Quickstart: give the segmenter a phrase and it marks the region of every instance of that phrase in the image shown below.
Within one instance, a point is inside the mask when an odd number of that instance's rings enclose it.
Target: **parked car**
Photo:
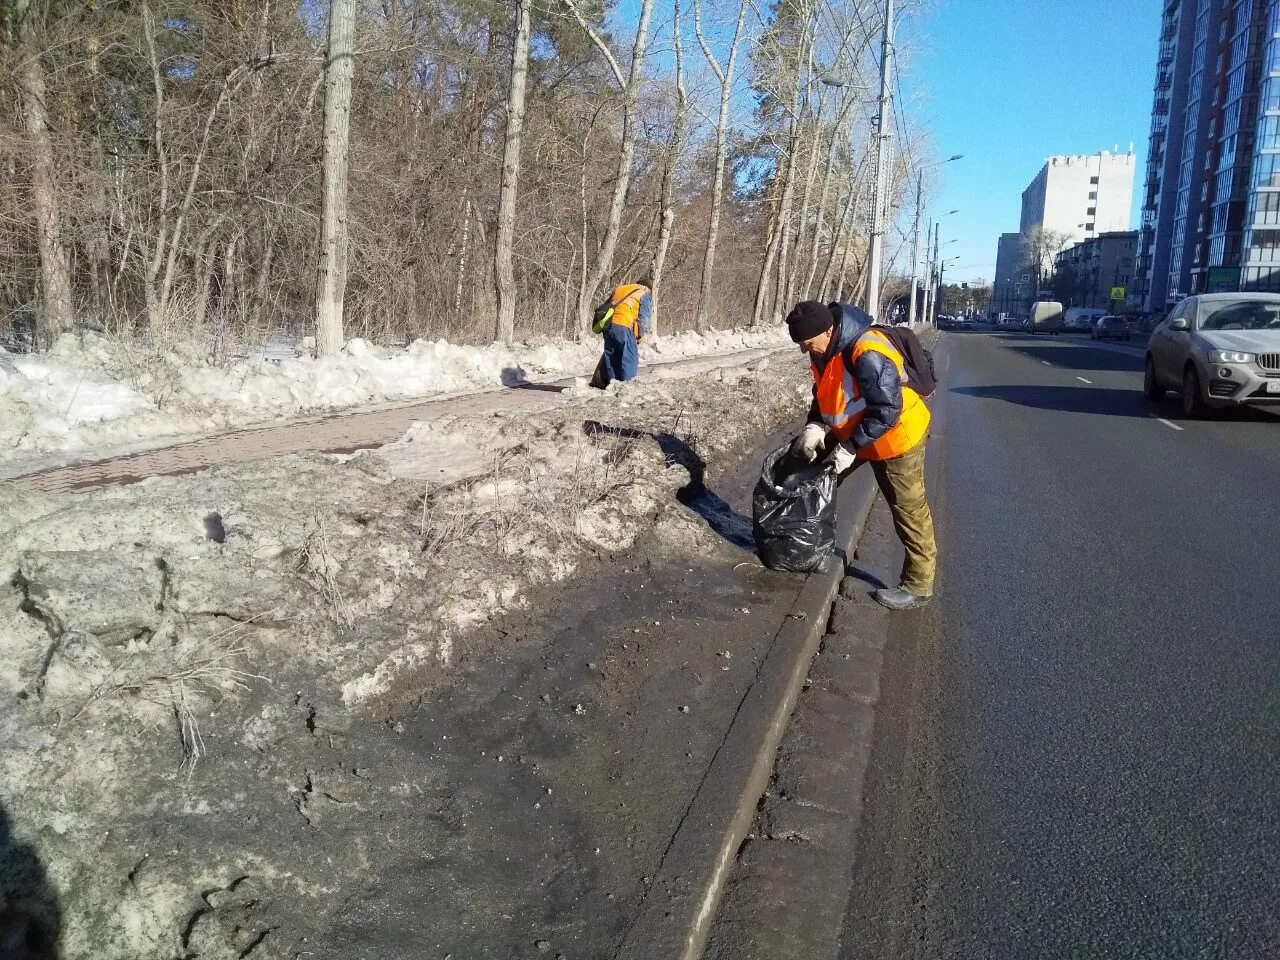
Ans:
[[[1097,318],[1091,329],[1091,338],[1098,340],[1111,338],[1129,341],[1131,337],[1130,329],[1128,320],[1124,317],[1109,314]]]
[[[1028,321],[1027,328],[1030,333],[1050,333],[1057,334],[1063,330],[1063,308],[1061,303],[1054,301],[1038,301],[1033,303]]]
[[[1144,391],[1149,400],[1163,399],[1169,389],[1179,391],[1185,415],[1193,418],[1205,415],[1214,409],[1240,405],[1280,406],[1280,295],[1265,293],[1200,294],[1183,300],[1152,333],[1145,359]]]
[[[1070,332],[1089,332],[1095,320],[1105,315],[1107,311],[1098,309],[1074,307],[1066,309],[1063,319],[1063,329]]]

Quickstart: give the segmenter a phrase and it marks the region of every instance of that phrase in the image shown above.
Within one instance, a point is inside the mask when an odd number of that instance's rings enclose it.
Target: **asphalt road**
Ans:
[[[930,479],[943,559],[937,598],[926,610],[897,618],[888,650],[853,893],[846,915],[842,957],[977,960],[981,958],[1152,958],[1280,958],[1280,419],[1258,414],[1187,423],[1174,402],[1155,406],[1141,398],[1141,350],[1091,345],[1086,339],[949,333],[940,345],[945,391],[938,399]],[[868,560],[893,570],[896,557]]]

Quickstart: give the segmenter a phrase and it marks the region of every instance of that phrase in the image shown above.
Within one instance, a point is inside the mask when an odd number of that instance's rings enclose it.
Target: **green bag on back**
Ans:
[[[596,308],[593,314],[592,332],[596,334],[603,334],[608,327],[615,311],[615,307],[611,298]]]

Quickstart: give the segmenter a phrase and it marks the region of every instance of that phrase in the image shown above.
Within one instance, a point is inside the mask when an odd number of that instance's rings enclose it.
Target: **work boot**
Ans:
[[[872,595],[877,602],[886,607],[893,610],[906,610],[922,606],[929,602],[931,595],[919,595],[902,588],[884,588],[876,590]]]

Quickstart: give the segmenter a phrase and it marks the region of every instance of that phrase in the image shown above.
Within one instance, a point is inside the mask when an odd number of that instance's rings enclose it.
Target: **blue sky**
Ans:
[[[1137,161],[1133,221],[1139,221],[1139,192],[1143,181],[1160,17],[1160,0],[931,0],[930,9],[918,22],[905,22],[898,38],[903,60],[903,111],[929,133],[938,158],[964,153],[965,157],[942,168],[941,190],[931,206],[934,212],[959,208],[960,213],[943,219],[942,240],[955,239],[947,255],[961,258],[947,272],[957,280],[992,279],[998,234],[1018,230],[1021,192],[1050,155],[1128,149],[1132,141]]]

